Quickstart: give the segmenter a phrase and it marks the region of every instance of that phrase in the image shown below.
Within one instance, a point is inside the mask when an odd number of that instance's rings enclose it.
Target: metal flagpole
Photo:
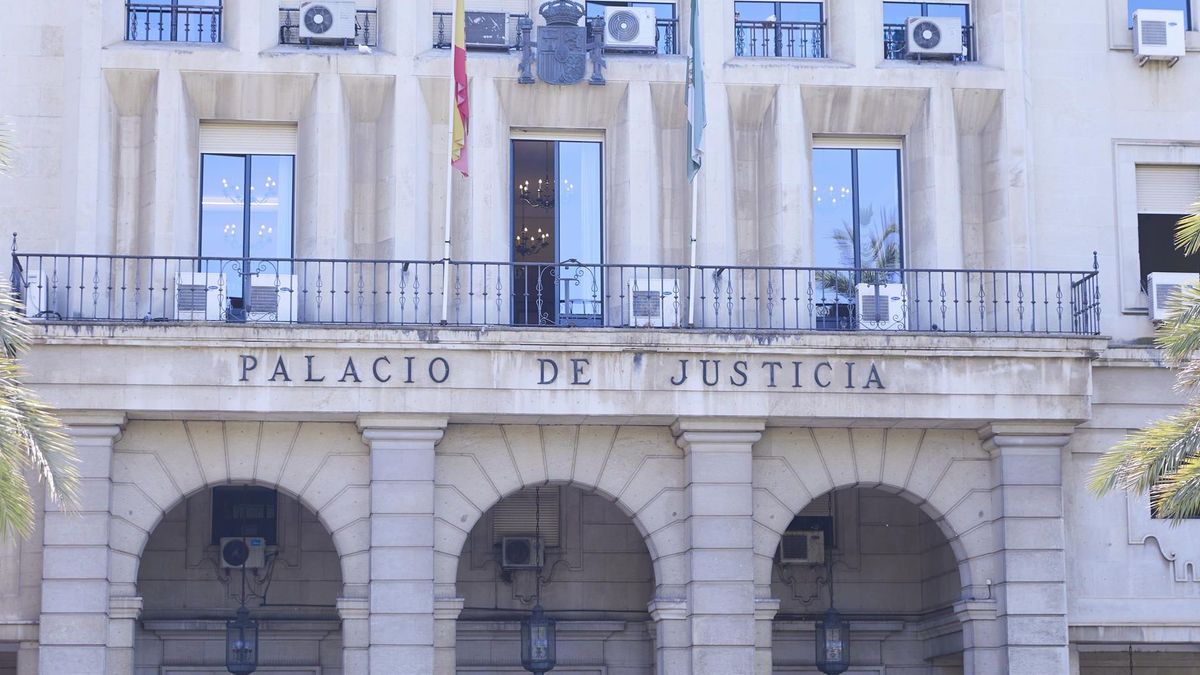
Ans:
[[[447,161],[446,176],[446,200],[444,226],[444,232],[442,288],[442,305],[441,324],[448,324],[448,317],[450,286],[450,269],[453,205],[453,164],[455,116],[457,99],[455,67],[455,49],[457,45],[452,44],[451,50],[449,81]],[[452,18],[452,36],[456,36],[458,13],[456,9]]]
[[[690,244],[690,252],[688,277],[689,307],[688,324],[690,328],[695,326],[695,285],[697,273],[698,204],[698,197],[699,193],[698,182],[694,179],[699,176],[699,170],[691,182]]]

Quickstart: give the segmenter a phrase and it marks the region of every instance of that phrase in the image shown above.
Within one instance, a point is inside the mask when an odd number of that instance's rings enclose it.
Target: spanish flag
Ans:
[[[465,0],[455,0],[455,9],[453,19],[453,81],[452,130],[451,163],[465,178],[468,174],[467,136],[469,127],[468,81],[466,69],[465,20]]]

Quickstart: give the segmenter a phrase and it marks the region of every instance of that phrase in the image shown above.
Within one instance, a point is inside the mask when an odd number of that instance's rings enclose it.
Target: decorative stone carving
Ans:
[[[575,84],[586,76],[588,57],[590,53],[593,69],[589,84],[598,85],[606,84],[602,72],[605,65],[603,54],[604,26],[602,18],[587,19],[581,27],[579,23],[586,10],[581,3],[570,0],[549,0],[540,6],[539,11],[547,24],[538,28],[536,43],[529,38],[534,24],[530,18],[522,18],[518,25],[521,34],[522,56],[519,68],[519,83],[532,84],[535,80],[532,72],[533,52],[536,48],[537,76],[545,83],[559,85]]]

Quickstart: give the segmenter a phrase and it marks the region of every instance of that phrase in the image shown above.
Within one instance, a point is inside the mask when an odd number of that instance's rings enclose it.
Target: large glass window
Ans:
[[[293,254],[294,196],[294,155],[275,155],[202,154],[199,254],[203,259],[200,271],[221,274],[228,280],[229,315],[234,318],[253,311],[253,287],[278,287],[281,276],[290,274]]]
[[[882,284],[899,281],[899,270],[903,264],[903,237],[900,150],[887,148],[815,148],[813,154],[814,263],[819,269],[814,296],[819,303],[831,311],[830,315],[847,319],[855,315],[849,308],[854,301],[857,285],[861,283]]]
[[[970,4],[963,2],[884,2],[884,34],[886,59],[905,59],[907,38],[905,33],[907,20],[912,17],[951,17],[959,19],[963,28],[964,58],[969,61],[974,60],[973,29],[970,12]]]
[[[658,53],[665,54],[679,54],[676,7],[675,3],[655,2],[646,2],[619,0],[587,0],[586,5],[587,16],[603,18],[607,7],[644,7],[655,10],[657,36],[656,41]]]
[[[1191,30],[1191,0],[1128,0],[1128,25],[1131,30],[1133,27],[1133,15],[1136,10],[1141,9],[1155,9],[1176,10],[1184,12],[1185,20],[1184,25],[1187,30]]]
[[[514,280],[513,287],[514,322],[524,324],[600,325],[602,321],[602,275],[598,265],[602,263],[602,145],[597,141],[514,140],[512,148],[513,197],[512,202]]]
[[[823,2],[788,2],[749,0],[740,0],[735,3],[735,53],[739,56],[770,56],[800,58],[821,58],[825,57]]]

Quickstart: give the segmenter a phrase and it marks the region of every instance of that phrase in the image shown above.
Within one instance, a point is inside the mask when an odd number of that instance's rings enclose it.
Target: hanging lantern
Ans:
[[[539,602],[534,608],[531,616],[523,620],[521,625],[522,647],[522,666],[528,671],[540,675],[554,668],[556,661],[556,651],[555,620],[546,616]]]
[[[843,620],[837,610],[831,607],[816,625],[816,665],[819,670],[827,675],[839,675],[849,669],[849,627],[847,622]]]
[[[244,605],[238,609],[235,619],[227,622],[226,654],[226,667],[229,673],[236,675],[248,675],[255,672],[257,665],[258,639],[258,622],[249,617],[248,611]]]

